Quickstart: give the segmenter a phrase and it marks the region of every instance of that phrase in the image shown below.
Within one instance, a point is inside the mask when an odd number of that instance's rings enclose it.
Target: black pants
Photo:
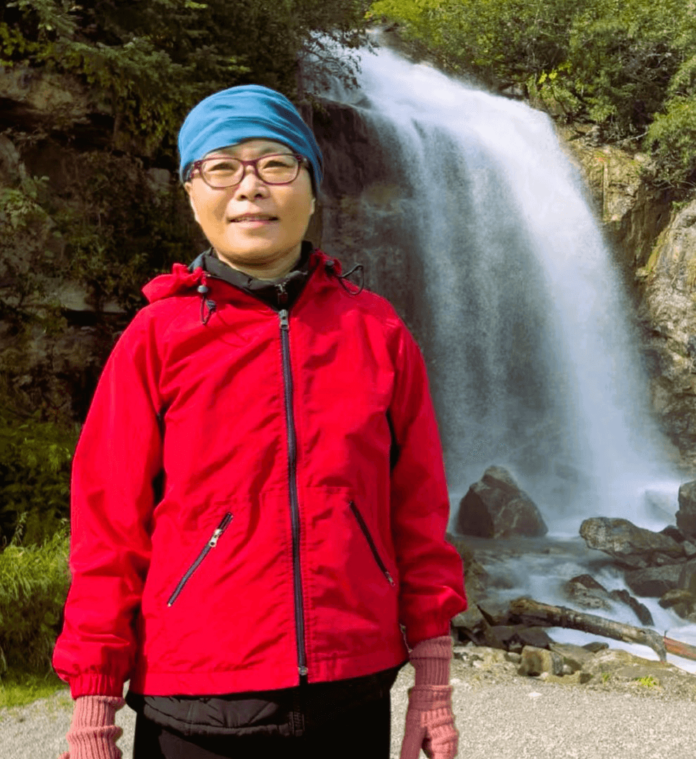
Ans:
[[[369,702],[345,712],[322,724],[308,727],[302,736],[287,736],[262,734],[239,736],[183,736],[159,726],[139,713],[136,724],[133,759],[389,759],[390,753],[391,701],[388,693],[384,698]]]

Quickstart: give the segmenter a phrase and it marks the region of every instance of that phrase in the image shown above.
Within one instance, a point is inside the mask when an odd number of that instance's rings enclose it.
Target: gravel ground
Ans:
[[[678,670],[653,670],[654,662],[621,658],[605,677],[597,675],[584,686],[562,677],[557,682],[518,676],[515,665],[501,660],[499,656],[486,657],[487,650],[468,648],[464,660],[455,659],[452,664],[453,701],[460,735],[459,757],[471,759],[693,759],[696,753],[696,677]],[[5,759],[56,759],[67,747],[64,736],[69,726],[72,706],[67,692],[61,692],[52,697],[18,709],[0,710],[0,758]],[[404,667],[393,689],[393,734],[391,758],[398,759],[407,699],[407,690],[412,684],[412,668]],[[125,730],[119,743],[126,757],[130,757],[133,736],[134,714],[126,707],[118,713],[118,722]],[[660,684],[640,684],[627,670],[627,662],[633,666],[633,674],[641,674],[640,666],[646,666],[645,673],[654,672]]]

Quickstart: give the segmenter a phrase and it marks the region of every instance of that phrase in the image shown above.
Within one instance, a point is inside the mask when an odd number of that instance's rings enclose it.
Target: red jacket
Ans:
[[[135,692],[155,695],[228,693],[292,687],[304,673],[310,683],[356,677],[396,666],[407,658],[402,625],[409,645],[449,632],[449,619],[466,607],[461,559],[444,538],[448,515],[448,498],[436,425],[420,350],[390,304],[372,293],[349,294],[337,279],[337,265],[318,250],[312,256],[313,273],[291,312],[277,312],[245,291],[180,265],[144,288],[151,304],[139,313],[118,342],[106,366],[76,450],[73,473],[71,569],[73,580],[54,657],[55,670],[70,683],[73,697],[98,693],[120,695],[126,678]],[[160,500],[152,484],[163,475]]]

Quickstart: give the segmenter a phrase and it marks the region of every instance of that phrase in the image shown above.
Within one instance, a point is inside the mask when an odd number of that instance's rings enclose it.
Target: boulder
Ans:
[[[595,610],[603,610],[607,611],[611,609],[612,605],[609,594],[604,587],[589,575],[584,574],[575,577],[564,584],[563,591],[568,599],[581,608]]]
[[[521,660],[518,672],[520,675],[533,676],[538,676],[544,673],[557,676],[563,675],[564,669],[564,664],[563,657],[559,654],[552,651],[531,646],[526,646],[521,653]]]
[[[452,620],[452,627],[457,631],[457,635],[460,641],[471,640],[475,645],[493,648],[503,649],[504,645],[492,631],[486,619],[475,604],[472,604],[466,611],[455,616]]]
[[[628,606],[632,609],[643,626],[654,626],[654,621],[652,615],[647,606],[640,602],[623,589],[619,590],[612,590],[609,594],[611,598]]]
[[[508,603],[498,599],[486,598],[477,603],[479,609],[490,625],[494,626],[499,625],[505,625],[509,623],[510,612]]]
[[[587,573],[573,578],[564,585],[565,595],[578,606],[588,609],[612,610],[613,602],[618,602],[629,606],[635,613],[642,625],[653,625],[652,615],[646,606],[633,597],[625,590],[615,590],[609,591]]]
[[[602,551],[613,557],[617,562],[626,567],[635,569],[648,567],[657,564],[686,561],[684,546],[667,535],[650,531],[636,526],[628,520],[602,517],[585,519],[581,525],[580,532],[588,547]]]
[[[599,641],[593,641],[584,645],[581,647],[593,654],[609,649],[609,644],[605,642]]]
[[[692,594],[696,595],[696,561],[690,561],[681,566],[681,570],[677,582],[677,588],[690,591]]]
[[[587,664],[593,659],[593,653],[586,648],[572,644],[563,644],[552,642],[549,649],[562,657],[564,665],[567,666],[574,672],[584,669]]]
[[[538,508],[528,495],[520,489],[510,473],[502,467],[492,466],[485,471],[481,480],[473,484],[460,503],[457,525],[459,533],[486,538],[505,538],[514,536],[537,537],[545,535],[548,529]]]
[[[543,628],[537,627],[528,627],[524,625],[502,625],[491,627],[492,631],[495,636],[507,650],[520,653],[525,646],[548,649],[552,641]]]
[[[681,531],[690,537],[696,537],[696,481],[690,481],[680,486],[678,496],[679,507],[676,517],[677,525]]]
[[[661,597],[659,603],[662,608],[671,608],[681,618],[691,622],[696,622],[696,595],[687,590],[677,588],[669,591]]]
[[[668,565],[660,567],[650,567],[627,572],[625,576],[626,583],[637,596],[660,598],[668,591],[677,587],[682,569],[681,565]]]
[[[666,592],[659,600],[659,605],[663,608],[671,608],[681,603],[691,603],[696,599],[690,591],[676,588]]]
[[[677,527],[673,525],[669,525],[660,531],[660,534],[666,535],[674,540],[679,543],[683,543],[686,539],[686,535]]]

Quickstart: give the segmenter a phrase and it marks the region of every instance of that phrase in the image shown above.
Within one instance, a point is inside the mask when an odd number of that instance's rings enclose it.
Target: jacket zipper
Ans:
[[[374,558],[380,569],[391,586],[395,586],[395,583],[392,577],[382,559],[378,551],[367,526],[355,503],[350,500],[349,505],[368,543]]]
[[[191,577],[201,564],[212,549],[215,548],[220,537],[224,532],[234,517],[230,512],[227,512],[198,556],[181,579],[168,600],[167,605],[170,608],[176,600]]]
[[[297,489],[297,444],[293,405],[293,387],[290,357],[289,326],[289,311],[283,307],[279,312],[282,364],[288,447],[288,468],[290,504],[292,531],[292,541],[296,631],[298,655],[298,670],[301,677],[307,676],[308,670],[306,664],[306,653],[304,635],[304,618],[303,597],[300,564],[300,532],[299,505]],[[283,304],[284,290],[279,292],[279,298]]]

